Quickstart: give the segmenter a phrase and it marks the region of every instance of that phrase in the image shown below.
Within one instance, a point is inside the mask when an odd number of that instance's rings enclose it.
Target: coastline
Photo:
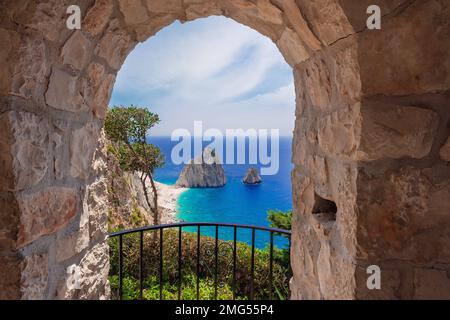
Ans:
[[[177,212],[177,202],[180,195],[184,192],[188,190],[188,188],[178,187],[174,185],[170,185],[155,181],[156,186],[158,194],[158,205],[160,209],[161,215],[161,224],[165,224],[178,222],[180,221],[176,218]]]

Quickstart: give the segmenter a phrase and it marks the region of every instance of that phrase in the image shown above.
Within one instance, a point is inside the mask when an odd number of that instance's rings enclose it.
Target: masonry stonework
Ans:
[[[213,15],[223,15],[258,31],[274,42],[294,71],[297,102],[293,150],[294,169],[292,173],[294,211],[291,254],[291,299],[450,298],[450,124],[450,3],[446,0],[315,0],[141,0],[78,0],[83,18],[81,30],[73,31],[65,28],[66,8],[74,2],[66,0],[1,1],[0,5],[0,30],[2,70],[0,74],[0,174],[0,273],[9,276],[0,278],[0,297],[10,299],[107,299],[109,295],[108,275],[109,257],[106,239],[107,210],[104,177],[105,163],[104,148],[99,143],[103,121],[117,72],[131,49],[177,19],[183,22]],[[378,3],[383,13],[382,30],[366,30],[366,7]],[[367,290],[366,266],[378,264],[382,271],[382,290]],[[317,201],[333,201],[337,209],[333,216],[316,212]],[[80,288],[73,287],[73,265],[80,274]]]

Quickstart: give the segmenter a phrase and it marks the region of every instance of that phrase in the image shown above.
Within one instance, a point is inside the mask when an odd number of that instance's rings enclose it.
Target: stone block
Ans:
[[[321,118],[318,122],[318,143],[321,149],[328,154],[341,157],[352,157],[358,145],[358,118],[359,104],[355,105],[355,106],[339,110]]]
[[[146,5],[149,11],[151,12],[160,14],[161,13],[181,13],[183,10],[183,5],[182,0],[169,0],[161,1],[149,0],[145,0]],[[184,1],[188,3],[189,5],[189,1]]]
[[[70,188],[60,187],[50,187],[31,194],[25,194],[19,195],[17,199],[20,210],[20,221],[18,239],[18,246],[22,247],[43,236],[51,234],[62,228],[76,215],[78,207],[77,204],[78,199],[76,190]]]
[[[0,153],[0,191],[6,191],[14,189],[15,179],[13,169],[13,156],[11,153],[11,143],[12,143],[9,113],[5,113],[0,115],[0,127],[3,128],[3,133],[0,137],[0,150],[3,150]]]
[[[450,270],[431,269],[433,268],[428,269],[416,268],[415,270],[414,289],[414,299],[427,300],[425,299],[450,300]]]
[[[89,178],[92,172],[92,164],[94,153],[97,147],[100,131],[98,124],[91,122],[85,126],[72,132],[70,144],[70,173],[72,177],[83,179]]]
[[[49,167],[50,155],[51,148],[49,140],[49,125],[46,119],[37,116],[31,113],[10,111],[0,116],[0,123],[7,133],[0,136],[0,145],[4,147],[6,152],[0,155],[0,160],[7,170],[0,180],[0,185],[3,189],[16,190],[20,190],[35,185],[41,181],[46,174]]]
[[[450,60],[448,52],[450,52],[450,42],[442,40],[448,38],[448,31],[450,27],[450,8],[446,1],[436,0],[432,1],[419,1],[406,8],[393,19],[384,19],[382,26],[382,32],[365,32],[360,35],[359,44],[359,52],[360,70],[364,94],[368,96],[380,95],[393,96],[420,94],[428,92],[445,91],[450,89]]]
[[[407,157],[419,159],[425,157],[430,153],[439,121],[439,116],[432,110],[414,107],[393,105],[380,103],[365,103],[361,110],[362,116],[361,141],[358,153],[358,159],[366,161],[376,160],[384,158],[401,159],[399,158]]]
[[[372,264],[377,265],[379,264],[376,260],[371,264],[357,265],[355,277],[357,286],[356,293],[356,298],[364,300],[399,300],[402,287],[407,287],[406,282],[412,283],[411,276],[407,275],[401,266],[396,268],[380,266],[381,274],[381,289],[369,290],[367,286],[367,279],[371,275],[367,273],[367,267]]]
[[[309,104],[316,108],[324,110],[331,108],[332,87],[330,70],[325,61],[321,59],[314,58],[299,67],[295,72],[299,81],[297,85],[299,86],[298,90],[301,91],[301,96],[309,97],[309,100],[303,102]]]
[[[326,112],[355,105],[361,100],[361,83],[359,75],[359,67],[357,47],[353,41],[349,40],[344,40],[338,44],[317,54],[305,62],[297,66],[294,71],[298,101],[302,103],[303,108],[302,112],[309,108],[313,107],[311,111],[315,113],[320,112]]]
[[[81,214],[78,219],[74,219],[73,223],[69,225],[66,229],[62,230],[58,234],[56,238],[56,258],[57,262],[61,262],[70,258],[80,253],[89,246],[89,242],[90,240],[89,235],[88,212],[84,211]]]
[[[338,40],[345,37],[350,34],[355,33],[339,3],[335,0],[317,0],[313,1],[307,0],[295,0],[298,6],[305,19],[311,27],[312,31],[325,45],[329,45]]]
[[[167,14],[167,15],[152,17],[149,22],[139,25],[135,27],[136,36],[138,41],[142,42],[146,40],[150,37],[156,34],[160,30],[174,22],[178,18],[173,14]]]
[[[106,75],[95,93],[93,100],[90,104],[92,111],[94,116],[100,119],[104,119],[108,108],[108,103],[110,99],[114,85],[116,77],[111,74]]]
[[[79,264],[71,266],[79,276],[80,281],[78,290],[73,284],[75,275],[67,273],[59,280],[56,296],[57,299],[109,299],[109,293],[107,280],[109,272],[109,248],[107,242],[100,242],[86,251]]]
[[[293,67],[298,64],[308,59],[310,56],[306,49],[304,45],[301,41],[298,35],[292,29],[286,28],[284,32],[282,33],[281,38],[277,41],[277,45],[280,51],[283,55],[289,65]]]
[[[14,58],[13,52],[18,48],[20,40],[19,34],[17,32],[0,28],[0,43],[7,44],[0,47],[0,59],[3,63],[2,71],[0,74],[0,94],[6,94],[11,91],[11,87],[13,68],[12,63]]]
[[[450,137],[449,137],[444,145],[441,147],[440,152],[440,158],[445,161],[450,162]]]
[[[447,245],[450,240],[450,215],[450,173],[445,166],[437,166],[424,169],[418,169],[408,166],[396,171],[391,171],[373,168],[369,164],[368,168],[360,167],[358,175],[358,223],[358,256],[369,261],[394,259],[421,262],[450,262],[450,250]]]
[[[100,57],[105,59],[111,67],[117,70],[120,68],[127,55],[132,49],[135,45],[127,31],[120,27],[120,22],[116,19],[109,23],[108,30],[100,41],[95,50],[95,54]]]
[[[64,64],[67,64],[78,70],[82,70],[86,65],[90,54],[91,46],[90,42],[80,31],[76,31],[67,41],[62,49],[62,53],[61,54]]]
[[[55,178],[60,180],[67,176],[67,169],[69,153],[68,150],[68,142],[67,144],[69,128],[68,130],[68,126],[69,126],[67,121],[59,120],[61,121],[55,121],[54,126],[54,130],[51,139],[53,147],[54,153],[54,172]]]
[[[67,17],[66,10],[72,3],[67,0],[51,0],[43,2],[28,2],[24,12],[33,12],[21,22],[31,29],[37,31],[50,41],[57,41],[58,39],[64,31],[69,31],[66,27],[66,21]]]
[[[89,231],[89,235],[91,239],[98,239],[102,238],[106,234],[108,227],[108,220],[109,204],[108,200],[107,185],[105,179],[106,178],[102,178],[92,184],[93,185],[88,186],[87,191],[85,196],[84,209],[88,213]]]
[[[4,253],[8,253],[15,248],[15,242],[17,239],[17,232],[19,221],[19,214],[18,205],[14,195],[12,192],[0,192],[0,255]]]
[[[89,239],[88,228],[84,227],[85,228],[78,229],[72,232],[71,234],[62,236],[58,236],[56,246],[57,246],[56,250],[56,258],[58,262],[61,262],[69,259],[81,252],[88,247],[89,243]]]
[[[86,111],[87,107],[79,91],[78,78],[64,71],[54,68],[50,78],[49,86],[45,96],[47,104],[57,109],[76,113],[79,112]]]
[[[43,94],[41,93],[47,89],[48,78],[48,74],[50,71],[49,53],[45,43],[40,39],[22,35],[22,41],[18,50],[17,51],[16,56],[20,58],[11,65],[14,71],[10,91],[20,96],[30,99]]]
[[[281,10],[272,4],[271,4],[269,0],[258,0],[253,2],[242,0],[230,0],[223,3],[223,9],[229,16],[235,20],[256,30],[265,35],[274,41],[277,41],[280,37],[285,28]]]
[[[139,24],[146,22],[149,18],[145,7],[141,1],[129,0],[119,0],[120,11],[123,13],[126,24],[130,25],[134,25]],[[152,1],[158,3],[160,1]]]
[[[21,268],[21,260],[17,254],[0,254],[0,274],[2,275],[0,278],[0,288],[2,288],[0,291],[0,299],[5,300],[16,300],[20,299],[21,295],[20,290]]]
[[[308,49],[315,51],[321,49],[321,43],[311,31],[311,30],[303,16],[294,0],[276,0],[273,2],[283,9],[283,13],[286,15],[287,19],[292,26],[292,27]]]
[[[205,0],[185,0],[184,2],[186,14],[186,20],[189,21],[213,15],[223,15],[223,10],[219,4],[215,1]]]
[[[91,36],[96,36],[100,34],[104,29],[109,21],[109,19],[113,11],[113,3],[109,0],[96,0],[94,6],[88,11],[86,16],[82,24],[83,26],[83,31],[87,31]]]
[[[22,262],[22,266],[23,270],[21,274],[21,287],[22,299],[27,300],[42,300],[46,298],[46,290],[48,283],[48,266],[49,262],[47,254],[33,254],[29,256],[26,256]]]

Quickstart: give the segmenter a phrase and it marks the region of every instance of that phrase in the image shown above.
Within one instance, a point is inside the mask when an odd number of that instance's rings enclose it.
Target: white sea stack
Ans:
[[[222,165],[213,148],[205,148],[202,154],[188,163],[183,169],[176,183],[176,186],[190,188],[206,188],[221,187],[226,184],[226,176]]]

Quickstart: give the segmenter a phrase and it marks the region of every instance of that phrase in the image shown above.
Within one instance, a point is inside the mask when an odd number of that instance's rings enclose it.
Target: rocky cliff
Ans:
[[[226,178],[224,170],[216,154],[214,149],[209,148],[205,148],[202,154],[188,163],[183,169],[176,183],[176,185],[180,187],[197,188],[204,188],[221,187],[226,184]]]
[[[259,174],[257,169],[255,168],[249,168],[243,180],[243,183],[246,184],[258,184],[262,182],[262,179]]]
[[[107,176],[108,210],[108,225],[109,229],[124,229],[147,225],[152,222],[151,212],[145,200],[143,189],[139,177],[135,174],[122,171],[116,158],[113,153],[108,152],[108,172]]]
[[[146,201],[144,191],[139,173],[124,172],[120,167],[118,161],[113,152],[108,152],[107,159],[107,165],[108,169],[106,175],[108,199],[108,225],[109,229],[125,229],[149,225],[153,225],[153,215]],[[155,182],[158,192],[158,205],[160,216],[160,222],[163,224],[176,222],[176,203],[178,195],[185,190],[181,188],[175,188],[171,186]],[[147,178],[146,185],[150,187],[150,182]],[[152,193],[149,192],[150,201],[152,201]],[[108,140],[106,143],[111,144]]]

